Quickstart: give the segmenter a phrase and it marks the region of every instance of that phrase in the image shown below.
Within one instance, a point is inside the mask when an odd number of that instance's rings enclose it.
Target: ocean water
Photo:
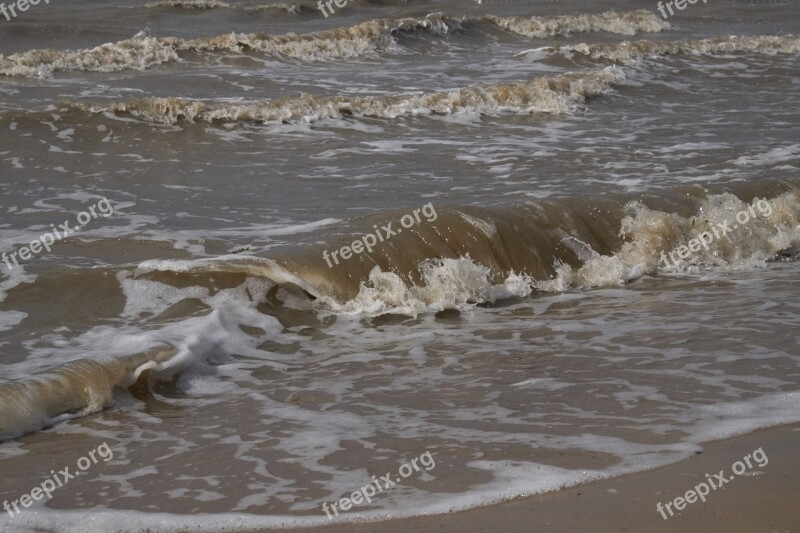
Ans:
[[[332,517],[337,522],[444,513],[673,463],[696,453],[706,441],[800,420],[800,281],[800,5],[796,2],[697,2],[665,20],[652,1],[350,1],[326,18],[313,3],[195,0],[89,2],[51,0],[0,24],[0,501],[15,501],[104,443],[114,453],[19,513],[0,511],[2,531],[229,531],[331,523],[323,508],[429,452],[436,466],[415,471],[366,502]]]

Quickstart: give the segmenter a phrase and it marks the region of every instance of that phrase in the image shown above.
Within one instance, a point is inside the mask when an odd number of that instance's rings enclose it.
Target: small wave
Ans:
[[[505,17],[487,16],[486,19],[502,29],[530,38],[540,38],[558,35],[568,36],[574,33],[605,32],[626,35],[634,35],[641,32],[657,33],[670,28],[670,24],[646,9],[619,13],[612,11],[599,14],[589,14],[548,17]]]
[[[167,62],[180,61],[180,52],[253,51],[303,61],[317,61],[350,58],[378,53],[392,47],[400,34],[423,32],[435,35],[443,35],[462,30],[470,24],[489,24],[518,34],[534,36],[563,34],[581,31],[615,31],[628,34],[632,31],[659,31],[665,27],[643,11],[628,13],[611,12],[598,15],[587,15],[560,17],[505,18],[491,17],[472,18],[466,17],[452,17],[439,13],[422,18],[388,19],[374,19],[353,26],[305,34],[270,35],[259,33],[236,33],[193,39],[171,37],[153,38],[142,32],[130,39],[82,50],[33,50],[0,56],[0,74],[7,76],[46,77],[57,71],[84,71],[107,72],[123,70],[142,70]]]
[[[627,63],[640,58],[670,55],[713,55],[745,52],[768,55],[787,54],[797,54],[800,50],[800,36],[788,35],[784,36],[722,36],[713,38],[696,40],[662,41],[643,40],[616,44],[583,44],[563,46],[561,50],[582,54],[595,59],[604,59],[622,63]]]
[[[143,6],[147,8],[170,7],[188,9],[206,9],[229,8],[232,6],[219,0],[161,0],[153,2],[149,2]]]
[[[114,43],[108,43],[91,49],[71,50],[33,50],[0,57],[0,73],[7,76],[46,77],[57,71],[83,71],[106,72],[125,70],[143,70],[159,64],[181,60],[179,52],[210,52],[223,51],[242,52],[250,50],[303,61],[328,60],[355,57],[387,49],[393,42],[392,31],[410,31],[415,28],[429,28],[433,23],[427,19],[419,21],[410,19],[391,26],[388,21],[374,19],[354,26],[301,35],[293,34],[274,36],[259,33],[241,34],[233,33],[212,37],[193,39],[184,39],[173,37],[155,38],[141,32],[132,38]]]
[[[221,121],[225,122],[250,121],[265,123],[288,123],[300,121],[311,122],[326,118],[365,117],[390,119],[409,116],[466,112],[486,114],[511,113],[569,113],[589,97],[603,94],[624,76],[620,70],[610,67],[601,70],[537,78],[524,82],[490,86],[470,87],[454,90],[415,95],[359,97],[331,97],[309,96],[288,99],[235,103],[209,103],[178,98],[151,98],[105,104],[70,103],[72,107],[91,113],[124,113],[153,123],[174,124],[183,121]]]
[[[283,12],[298,15],[305,11],[309,12],[314,8],[309,4],[286,4],[282,3],[274,4],[242,5],[234,5],[218,0],[159,0],[145,4],[145,8],[168,8],[194,10],[225,9],[233,9],[247,11],[272,11]]]
[[[180,60],[175,48],[159,40],[140,33],[130,39],[102,45],[94,48],[81,50],[60,50],[44,49],[18,53],[7,56],[0,55],[0,74],[7,76],[32,77],[47,77],[55,71],[70,71],[75,70],[101,72],[110,72],[124,70],[144,70],[155,65]]]
[[[135,384],[145,371],[163,372],[181,363],[175,358],[176,350],[165,348],[139,354],[99,360],[82,359],[67,363],[35,377],[0,385],[0,441],[32,432],[66,419],[79,417],[101,411],[114,403],[113,390],[118,387],[127,388]]]

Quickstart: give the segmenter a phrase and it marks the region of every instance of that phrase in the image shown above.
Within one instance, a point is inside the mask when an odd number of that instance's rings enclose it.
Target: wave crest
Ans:
[[[32,432],[65,419],[74,418],[101,411],[114,403],[113,391],[117,387],[127,388],[134,384],[143,372],[150,370],[158,372],[166,370],[175,362],[172,358],[177,353],[175,349],[166,348],[129,356],[99,360],[81,359],[67,363],[33,378],[0,385],[0,441]]]
[[[602,59],[625,63],[641,58],[669,55],[710,55],[743,52],[769,55],[786,54],[796,54],[800,52],[800,36],[794,35],[784,36],[722,36],[708,39],[669,41],[654,41],[644,40],[614,44],[589,44],[567,45],[560,49],[577,53],[596,59]]]
[[[149,98],[123,102],[90,105],[73,102],[73,107],[92,113],[124,113],[153,123],[174,124],[183,121],[222,121],[226,122],[247,121],[266,123],[288,123],[300,121],[311,122],[325,118],[365,117],[390,119],[407,116],[469,112],[485,114],[508,113],[569,113],[589,97],[603,94],[624,77],[622,71],[609,67],[601,70],[537,78],[521,83],[474,87],[416,95],[360,97],[333,97],[305,96],[298,98],[241,103],[209,103],[178,98]]]
[[[422,18],[386,19],[374,19],[351,26],[306,34],[271,35],[260,33],[236,33],[193,39],[173,37],[151,38],[143,32],[129,39],[88,49],[72,50],[31,50],[0,57],[0,74],[5,76],[46,77],[57,71],[89,71],[106,72],[124,70],[142,70],[163,63],[180,60],[180,53],[190,51],[201,52],[231,51],[240,53],[247,50],[303,61],[333,60],[375,54],[388,49],[396,44],[396,38],[402,34],[423,32],[435,35],[442,35],[463,30],[469,24],[488,24],[521,35],[536,37],[590,31],[606,31],[627,34],[638,31],[660,31],[666,27],[651,13],[644,11],[618,13],[610,12],[597,15],[585,15],[558,17],[534,17],[527,19],[516,17],[452,17],[438,12]],[[213,6],[219,4],[212,0],[189,2],[176,0],[181,5]]]
[[[158,270],[200,276],[236,272],[269,278],[275,283],[292,283],[320,301],[330,311],[347,314],[418,313],[461,308],[512,296],[524,296],[532,290],[555,291],[619,286],[648,274],[702,271],[711,268],[725,271],[755,268],[771,260],[800,252],[800,181],[767,180],[756,183],[735,183],[708,187],[690,186],[644,194],[608,195],[598,199],[585,197],[536,201],[491,209],[472,207],[436,207],[438,218],[397,235],[374,248],[335,265],[327,264],[321,252],[340,247],[334,243],[301,249],[286,257],[230,256],[179,263],[159,262]],[[692,250],[679,265],[664,261],[665,256],[727,220],[730,229],[709,243],[708,249]],[[362,220],[364,228],[398,219],[394,212]],[[737,213],[754,213],[758,212],[736,228]],[[151,264],[141,274],[150,275]],[[762,209],[766,201],[771,209]]]
[[[247,11],[274,11],[297,15],[314,10],[310,4],[300,4],[296,3],[288,4],[283,3],[254,5],[235,5],[219,0],[158,0],[146,3],[144,8],[168,8],[192,10],[227,9]]]
[[[89,49],[64,51],[47,49],[29,51],[6,56],[0,55],[0,74],[7,76],[34,77],[46,77],[57,71],[69,71],[76,70],[100,72],[110,72],[124,70],[144,70],[154,65],[181,60],[175,48],[155,38],[149,37],[143,32],[132,38],[114,43],[108,43]]]
[[[670,28],[670,24],[648,10],[638,10],[636,11],[619,13],[612,11],[599,14],[589,14],[548,17],[507,17],[487,16],[486,19],[502,29],[530,38],[540,38],[558,35],[568,36],[574,33],[605,32],[626,35],[634,35],[641,32],[657,33]]]

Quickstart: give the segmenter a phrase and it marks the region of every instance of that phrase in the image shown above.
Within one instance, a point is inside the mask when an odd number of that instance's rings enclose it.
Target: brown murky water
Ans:
[[[349,2],[326,19],[313,3],[187,1],[94,3],[80,0],[37,5],[0,25],[0,178],[0,501],[16,502],[61,469],[81,470],[79,461],[105,442],[113,453],[37,502],[0,514],[0,529],[11,531],[207,531],[328,523],[322,503],[334,502],[389,472],[395,485],[337,517],[373,519],[450,511],[674,462],[695,452],[704,441],[798,419],[800,209],[797,3],[697,3],[665,21],[652,2]],[[399,468],[428,451],[436,466],[401,475]]]

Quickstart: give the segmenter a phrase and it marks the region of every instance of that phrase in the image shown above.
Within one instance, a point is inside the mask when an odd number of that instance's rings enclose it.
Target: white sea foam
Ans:
[[[589,31],[606,31],[628,34],[638,31],[660,31],[669,26],[647,11],[621,13],[609,12],[605,14],[557,17],[534,17],[530,19],[491,17],[472,19],[465,17],[451,17],[438,13],[423,18],[385,19],[374,19],[349,27],[304,34],[268,35],[257,33],[236,33],[193,39],[171,37],[153,38],[144,31],[129,39],[80,50],[33,50],[0,56],[0,76],[46,77],[57,71],[81,70],[86,71],[109,72],[123,70],[143,70],[162,63],[180,61],[180,52],[242,52],[248,50],[305,61],[314,61],[351,58],[378,53],[396,47],[396,36],[403,33],[425,32],[434,35],[446,35],[454,28],[462,28],[466,22],[480,23],[486,22],[519,34],[530,36],[544,36]],[[202,8],[227,7],[215,0],[175,0],[167,0],[166,4]]]
[[[737,213],[745,211],[751,206],[756,213],[757,198],[752,204],[746,204],[731,194],[713,195],[706,200],[697,216],[685,218],[673,213],[655,211],[635,202],[627,206],[632,214],[623,219],[621,232],[627,239],[620,250],[611,255],[600,255],[584,244],[566,236],[565,244],[578,250],[583,256],[584,264],[577,269],[565,264],[557,265],[557,276],[549,280],[537,280],[534,284],[538,290],[559,292],[573,288],[607,287],[623,285],[646,274],[681,271],[694,272],[710,268],[730,270],[752,269],[778,257],[782,253],[796,253],[800,248],[800,195],[796,192],[790,192],[769,200],[773,212],[768,215],[761,214],[735,230],[729,235],[710,244],[708,251],[704,248],[694,251],[680,263],[664,262],[662,252],[667,254],[704,232],[727,222],[734,226]]]
[[[551,439],[537,444],[549,446],[558,445],[568,448],[579,447],[595,453],[611,453],[622,457],[620,462],[604,470],[579,469],[574,470],[526,461],[490,460],[471,461],[468,466],[485,471],[491,475],[491,481],[473,485],[469,490],[453,493],[420,493],[412,501],[407,493],[403,508],[359,511],[340,515],[336,520],[343,522],[430,515],[452,512],[496,503],[520,496],[552,491],[598,479],[608,478],[660,467],[689,457],[702,449],[701,443],[748,433],[760,428],[800,421],[800,395],[796,393],[775,393],[747,401],[731,401],[695,407],[677,418],[689,434],[681,443],[656,445],[635,444],[618,438],[589,435]],[[121,532],[167,532],[184,529],[201,532],[213,532],[319,526],[328,524],[329,520],[319,512],[304,516],[252,514],[237,512],[177,514],[130,511],[95,507],[78,511],[42,509],[24,513],[14,518],[15,531],[35,531],[43,529],[55,529],[68,533],[104,533],[110,529]],[[2,516],[0,524],[11,521],[8,517]]]
[[[411,116],[462,113],[497,114],[506,113],[540,113],[563,114],[572,112],[589,97],[607,93],[615,83],[625,79],[622,71],[612,66],[600,70],[535,78],[524,82],[464,88],[418,95],[334,97],[308,96],[287,99],[256,102],[229,103],[205,102],[180,98],[150,98],[132,101],[89,105],[74,103],[74,107],[93,113],[126,113],[138,118],[156,123],[173,124],[182,121],[249,121],[271,123],[313,122],[327,118],[370,117],[392,119]]]

